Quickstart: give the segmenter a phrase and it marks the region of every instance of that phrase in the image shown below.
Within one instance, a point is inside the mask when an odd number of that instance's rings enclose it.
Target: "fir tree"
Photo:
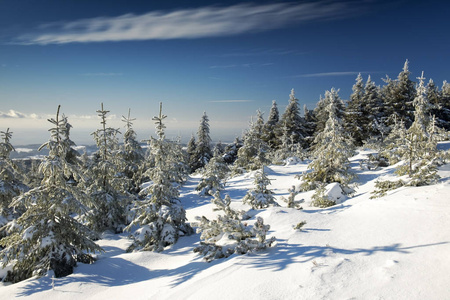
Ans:
[[[349,157],[353,154],[351,140],[345,132],[342,126],[342,122],[337,116],[337,104],[340,100],[335,89],[330,92],[328,90],[325,97],[332,99],[327,109],[329,116],[323,131],[316,136],[314,150],[313,154],[316,158],[307,166],[311,171],[303,174],[301,178],[303,181],[302,188],[305,190],[315,189],[323,183],[329,183],[336,182],[340,183],[343,189],[349,193],[351,190],[349,186],[350,181],[354,178],[353,174],[349,172]]]
[[[303,209],[301,205],[304,201],[304,199],[296,200],[295,201],[295,197],[301,192],[296,190],[295,186],[292,186],[289,190],[288,188],[289,194],[288,198],[282,197],[281,199],[285,202],[287,203],[287,207],[290,208],[294,208],[300,210],[302,210]]]
[[[209,121],[208,117],[205,111],[202,117],[197,134],[197,142],[196,149],[194,157],[195,157],[193,164],[191,167],[194,171],[205,166],[213,156],[211,145]]]
[[[409,78],[410,74],[409,69],[409,63],[406,59],[403,69],[399,74],[397,79],[395,82],[389,81],[387,82],[388,86],[384,96],[385,97],[384,102],[386,109],[387,114],[389,117],[388,121],[388,125],[392,125],[395,118],[404,122],[407,128],[409,128],[413,121],[413,100],[416,94],[413,82]]]
[[[269,114],[268,119],[264,126],[262,138],[265,143],[267,143],[270,148],[273,149],[277,148],[277,144],[278,144],[276,132],[277,125],[279,121],[279,113],[276,101],[274,100],[273,99],[271,108]]]
[[[227,145],[224,150],[224,156],[223,154],[224,161],[228,164],[233,164],[236,160],[238,156],[238,152],[239,150],[243,145],[243,144],[239,137],[236,137],[233,143]]]
[[[122,165],[120,168],[124,174],[130,181],[131,185],[129,189],[130,192],[136,192],[139,190],[139,186],[141,182],[141,176],[142,176],[140,167],[143,163],[145,158],[145,154],[140,144],[137,140],[137,135],[133,128],[133,123],[136,119],[130,117],[130,108],[127,117],[122,116],[122,121],[126,124],[125,126],[126,130],[123,136],[123,145],[120,150],[118,154],[122,159]]]
[[[135,218],[126,228],[127,231],[133,230],[135,226],[139,226],[131,236],[133,242],[126,251],[161,251],[167,246],[175,243],[180,236],[191,233],[192,229],[186,222],[186,218],[185,211],[181,204],[177,187],[173,185],[172,176],[173,169],[171,169],[170,155],[172,144],[165,140],[164,126],[163,120],[167,117],[162,114],[162,104],[161,102],[159,116],[155,116],[153,119],[156,125],[158,139],[152,138],[151,147],[151,152],[155,160],[154,168],[152,168],[149,175],[152,183],[148,190],[148,196],[143,200],[137,204]]]
[[[254,184],[254,188],[248,191],[244,197],[243,202],[251,205],[253,209],[259,209],[269,207],[269,205],[280,206],[276,202],[272,191],[268,187],[271,183],[271,182],[266,173],[263,165],[260,170],[255,173]]]
[[[366,115],[364,113],[365,104],[364,101],[365,91],[364,86],[363,79],[360,73],[359,73],[356,79],[356,82],[353,86],[353,91],[348,102],[344,115],[344,126],[346,131],[350,133],[355,143],[355,145],[360,146],[362,145],[362,141],[366,138],[364,131],[365,119]]]
[[[116,232],[121,232],[126,223],[126,213],[125,209],[131,196],[127,193],[131,184],[130,179],[126,178],[120,170],[125,164],[124,160],[118,154],[118,147],[119,149],[117,134],[120,133],[118,129],[107,127],[107,115],[109,111],[105,110],[102,102],[101,107],[97,112],[101,120],[102,128],[95,131],[92,134],[99,150],[94,155],[91,167],[85,171],[92,179],[87,189],[89,195],[93,200],[93,205],[90,206],[91,210],[86,216],[86,220],[89,226],[97,232],[101,232],[105,230],[112,230]]]
[[[387,130],[384,126],[385,117],[382,98],[381,98],[379,89],[371,79],[370,74],[365,85],[364,91],[363,102],[365,109],[362,111],[365,116],[365,124],[363,124],[363,140],[367,141],[371,139],[374,140],[380,140],[381,143],[384,138],[384,136],[387,132]]]
[[[333,102],[336,108],[335,114],[338,119],[343,120],[345,112],[345,107],[344,103],[340,98],[338,94],[339,90],[332,88],[331,91],[327,91],[324,98],[321,96],[313,112],[316,122],[314,137],[315,138],[319,133],[323,132],[324,129],[329,117],[328,106]]]
[[[18,171],[18,167],[10,158],[10,153],[15,150],[10,141],[12,137],[12,132],[10,132],[9,128],[5,131],[0,131],[2,140],[0,143],[0,228],[10,221],[17,217],[22,212],[22,208],[13,209],[10,205],[14,197],[18,196],[28,190],[27,186],[22,183],[22,175]],[[0,238],[4,235],[0,230]]]
[[[288,131],[288,135],[293,137],[293,143],[305,143],[304,139],[306,135],[305,132],[305,128],[304,119],[300,115],[300,110],[298,100],[295,96],[294,88],[291,91],[289,102],[287,106],[285,111],[281,117],[279,122],[279,126],[286,126]]]
[[[93,233],[73,217],[74,213],[79,215],[85,212],[84,200],[85,196],[73,181],[68,178],[72,178],[77,182],[81,182],[84,178],[77,166],[70,163],[66,158],[71,149],[65,137],[68,126],[67,119],[64,115],[60,118],[59,107],[55,119],[48,119],[55,126],[50,129],[51,136],[49,141],[41,146],[49,148],[49,155],[42,160],[39,169],[44,177],[41,185],[28,191],[14,200],[10,206],[14,207],[22,204],[27,210],[18,218],[10,235],[0,240],[0,245],[5,247],[0,253],[3,257],[3,267],[12,264],[12,271],[8,272],[5,280],[16,282],[35,275],[42,276],[49,270],[53,270],[57,278],[71,274],[77,261],[93,262],[92,252],[103,250],[91,240]]]
[[[306,105],[304,105],[304,110],[305,130],[307,146],[307,147],[311,146],[312,143],[314,139],[313,137],[316,129],[316,123],[317,121],[314,115],[313,111],[309,110],[308,109]]]
[[[250,127],[244,136],[243,146],[238,150],[237,157],[236,161],[234,162],[233,171],[234,174],[240,174],[245,170],[249,171],[252,170],[256,170],[260,168],[262,164],[269,164],[269,148],[265,142],[261,139],[262,133],[262,128],[259,120],[258,122],[259,116],[256,123],[251,120]],[[260,112],[258,109],[258,115]]]
[[[206,196],[207,195],[213,195],[216,191],[220,191],[224,189],[225,183],[224,181],[227,177],[230,170],[228,166],[219,152],[219,149],[216,148],[213,157],[206,166],[202,176],[202,178],[196,188],[200,195]]]

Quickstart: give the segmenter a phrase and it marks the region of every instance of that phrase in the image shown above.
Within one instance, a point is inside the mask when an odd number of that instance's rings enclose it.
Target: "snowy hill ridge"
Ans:
[[[450,269],[450,199],[450,165],[441,166],[438,171],[441,178],[437,184],[423,187],[405,187],[389,192],[385,197],[370,199],[377,177],[393,173],[393,167],[374,170],[360,170],[359,163],[370,151],[361,151],[350,160],[352,170],[357,173],[359,186],[355,195],[332,207],[322,209],[309,206],[314,191],[300,193],[295,199],[305,198],[304,210],[289,209],[280,197],[287,197],[289,188],[293,185],[298,186],[301,182],[293,176],[306,170],[307,162],[282,166],[272,165],[266,168],[276,198],[281,207],[271,207],[259,210],[250,210],[250,206],[242,203],[242,199],[248,189],[252,187],[253,177],[251,172],[228,180],[225,190],[231,197],[233,208],[245,209],[252,218],[247,223],[253,223],[258,216],[264,218],[264,223],[271,225],[269,237],[276,236],[277,245],[264,251],[245,255],[236,255],[206,263],[200,255],[193,253],[192,249],[200,244],[199,234],[183,237],[160,253],[145,252],[125,253],[131,242],[125,234],[104,233],[98,243],[105,251],[93,265],[79,263],[73,274],[62,278],[52,279],[53,271],[41,278],[33,278],[14,284],[0,286],[1,299],[25,298],[30,299],[254,299],[450,299],[448,273]],[[214,217],[219,213],[214,211],[209,197],[201,197],[194,191],[201,177],[194,176],[182,187],[180,199],[186,211],[189,222],[194,222],[196,216]],[[301,231],[292,228],[301,221],[307,222]]]

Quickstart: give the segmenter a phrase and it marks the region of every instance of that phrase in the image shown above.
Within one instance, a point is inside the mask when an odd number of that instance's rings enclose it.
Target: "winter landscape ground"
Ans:
[[[439,167],[440,180],[437,184],[420,187],[401,187],[380,198],[370,199],[376,180],[382,176],[391,176],[396,166],[373,170],[361,169],[360,161],[374,151],[360,150],[351,160],[351,168],[358,176],[359,187],[352,198],[342,197],[337,205],[323,209],[310,206],[310,197],[314,191],[300,193],[295,199],[305,199],[302,210],[287,208],[281,197],[287,197],[289,187],[301,184],[294,176],[305,171],[309,161],[267,166],[266,171],[272,183],[271,187],[280,206],[254,210],[240,201],[253,184],[253,171],[228,180],[224,193],[231,195],[233,208],[246,210],[251,217],[247,222],[252,224],[258,216],[264,217],[264,224],[270,224],[269,236],[276,236],[276,246],[260,252],[244,255],[234,255],[208,263],[192,250],[200,241],[199,234],[183,237],[160,253],[147,251],[131,253],[125,251],[131,242],[126,235],[105,232],[97,243],[105,250],[94,264],[78,264],[73,274],[63,278],[53,279],[53,271],[40,278],[33,278],[14,284],[1,283],[0,299],[26,298],[33,299],[260,299],[449,299],[450,241],[450,164]],[[194,191],[201,176],[192,176],[182,188],[180,197],[190,223],[195,221],[196,216],[216,217],[209,197],[201,197]],[[301,221],[307,222],[301,231],[292,228]],[[450,149],[450,142],[441,142],[438,147],[442,149]]]

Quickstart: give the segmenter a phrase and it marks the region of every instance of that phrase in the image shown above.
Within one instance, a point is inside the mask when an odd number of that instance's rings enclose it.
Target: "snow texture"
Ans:
[[[105,250],[94,264],[79,264],[71,275],[55,280],[52,289],[52,272],[38,279],[29,279],[12,285],[0,284],[0,299],[22,298],[43,300],[56,299],[241,299],[450,299],[450,289],[448,278],[450,267],[450,200],[450,164],[439,168],[440,181],[434,185],[418,187],[404,187],[388,192],[386,196],[374,199],[369,199],[378,176],[393,174],[395,167],[390,167],[373,170],[360,170],[359,161],[367,157],[366,153],[362,152],[350,159],[352,169],[358,176],[359,187],[352,198],[339,198],[342,203],[323,209],[309,206],[312,191],[300,193],[297,197],[305,199],[304,210],[288,209],[283,201],[277,201],[283,206],[254,211],[249,223],[253,224],[261,216],[266,224],[271,224],[267,237],[277,236],[277,247],[246,255],[236,255],[206,263],[201,256],[191,250],[200,243],[199,234],[181,237],[177,242],[160,253],[146,251],[126,254],[125,250],[131,243],[126,234],[104,234],[97,243]],[[194,222],[196,216],[205,216],[210,219],[216,218],[217,214],[209,200],[198,196],[195,189],[200,179],[200,175],[191,177],[181,190],[180,200],[186,209],[188,221]],[[270,166],[271,189],[277,199],[288,196],[290,187],[301,184],[294,176],[306,170],[307,163],[282,166]],[[237,176],[228,181],[225,192],[231,195],[233,209],[250,209],[249,205],[241,203],[245,192],[253,186],[253,177]],[[341,194],[335,185],[328,185],[328,195],[337,199]],[[307,222],[302,231],[294,230],[293,226],[303,220]],[[0,276],[6,272],[1,269]]]

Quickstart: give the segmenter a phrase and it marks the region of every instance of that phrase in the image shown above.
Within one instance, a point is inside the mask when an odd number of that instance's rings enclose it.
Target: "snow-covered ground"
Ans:
[[[288,189],[293,185],[298,186],[301,182],[293,177],[306,170],[307,162],[285,166],[268,166],[267,171],[272,182],[271,189],[275,192],[281,206],[249,212],[252,217],[248,222],[253,222],[258,215],[264,218],[264,223],[271,225],[270,236],[276,236],[278,245],[265,251],[248,255],[235,255],[208,263],[191,250],[199,243],[199,234],[180,238],[176,244],[161,253],[146,252],[124,253],[130,242],[125,234],[116,235],[105,233],[99,243],[105,251],[93,265],[79,264],[72,275],[55,280],[52,288],[52,274],[36,279],[30,279],[16,284],[0,286],[0,299],[11,299],[21,297],[33,299],[97,299],[323,299],[450,299],[450,165],[441,166],[439,173],[442,178],[436,185],[421,187],[405,187],[391,192],[383,198],[370,199],[376,177],[393,173],[392,167],[372,171],[359,169],[359,161],[369,153],[362,151],[352,159],[352,167],[358,174],[359,186],[354,196],[333,207],[322,209],[309,206],[311,192],[301,193],[295,199],[305,198],[304,210],[289,209],[280,198],[288,196]],[[189,221],[194,222],[196,216],[214,217],[217,213],[212,211],[209,197],[200,197],[193,191],[200,177],[192,177],[182,189],[181,196]],[[253,182],[252,172],[228,180],[225,192],[231,194],[233,208],[249,210],[249,206],[242,204],[241,200]],[[292,228],[300,221],[307,221],[301,232]]]

